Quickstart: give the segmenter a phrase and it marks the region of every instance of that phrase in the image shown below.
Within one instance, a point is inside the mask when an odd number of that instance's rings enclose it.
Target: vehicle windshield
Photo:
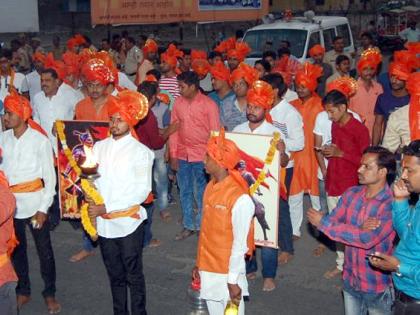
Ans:
[[[305,44],[306,44],[307,32],[306,30],[288,29],[269,29],[265,30],[256,30],[247,32],[243,40],[251,47],[252,51],[248,57],[251,58],[261,58],[264,51],[268,50],[272,50],[277,52],[279,45],[282,40],[286,40],[290,42],[291,46],[291,54],[298,58],[301,58],[304,52]],[[272,42],[272,47],[270,48],[266,46],[267,42]]]

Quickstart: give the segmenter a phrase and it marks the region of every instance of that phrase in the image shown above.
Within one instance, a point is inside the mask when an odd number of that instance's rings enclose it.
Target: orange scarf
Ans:
[[[415,72],[410,75],[407,81],[406,86],[407,89],[410,94],[409,113],[409,118],[410,136],[412,141],[415,140],[420,139],[420,80],[420,72]]]

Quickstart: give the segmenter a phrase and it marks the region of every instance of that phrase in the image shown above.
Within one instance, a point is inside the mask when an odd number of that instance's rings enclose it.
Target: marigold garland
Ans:
[[[254,184],[250,187],[249,191],[250,195],[253,195],[264,181],[266,179],[267,173],[269,167],[272,163],[274,158],[275,153],[277,149],[277,143],[279,142],[280,138],[280,133],[276,132],[274,132],[273,137],[273,139],[271,143],[264,162],[264,166],[260,173],[259,174]]]
[[[67,158],[70,165],[79,177],[82,173],[80,168],[74,158],[72,153],[67,145],[64,131],[65,127],[63,121],[56,121],[56,126],[58,137],[62,146],[64,153]],[[80,209],[81,219],[82,226],[92,239],[97,239],[97,231],[90,218],[88,212],[89,204],[85,203]],[[96,205],[100,205],[104,203],[102,196],[98,192],[89,182],[87,179],[81,179],[81,186],[83,191],[87,197],[93,200]]]

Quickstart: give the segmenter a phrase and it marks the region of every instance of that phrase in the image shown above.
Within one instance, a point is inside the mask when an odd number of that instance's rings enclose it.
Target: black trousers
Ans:
[[[396,315],[416,315],[420,314],[420,302],[418,299],[417,301],[412,298],[408,298],[401,292],[397,290],[396,291],[396,298],[395,300],[393,314]]]
[[[101,250],[102,256],[108,275],[110,282],[112,294],[114,315],[126,315],[130,314],[128,310],[127,299],[127,288],[130,288],[131,311],[131,315],[147,315],[146,308],[146,296],[145,281],[143,273],[142,256],[142,249],[144,233],[144,223],[142,223],[134,232],[124,237],[118,238],[109,238],[99,237],[99,245]]]
[[[34,239],[40,263],[41,275],[44,282],[44,289],[42,293],[43,297],[54,297],[56,290],[56,271],[54,255],[51,243],[49,221],[47,220],[41,229],[33,229],[30,222],[31,218],[23,219],[16,219],[15,217],[14,222],[15,234],[20,244],[15,249],[12,256],[12,262],[18,278],[18,283],[16,289],[16,294],[29,296],[31,293],[27,250],[26,225],[28,225]]]

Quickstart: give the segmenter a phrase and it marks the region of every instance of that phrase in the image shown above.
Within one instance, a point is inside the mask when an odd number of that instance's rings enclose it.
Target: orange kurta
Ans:
[[[298,98],[290,103],[299,111],[302,116],[304,127],[305,144],[304,149],[293,154],[294,168],[290,191],[290,195],[295,195],[302,192],[309,193],[312,195],[318,196],[319,192],[317,172],[318,172],[318,163],[315,155],[313,130],[315,125],[315,121],[318,114],[323,111],[321,100],[319,96],[314,95],[304,103]]]
[[[217,183],[212,179],[207,186],[203,198],[203,205],[202,222],[198,246],[197,261],[198,268],[203,271],[227,274],[229,270],[229,264],[233,243],[232,210],[239,197],[246,193],[243,187],[238,184],[232,176],[229,176],[222,181]],[[252,227],[248,239],[248,247],[253,248],[253,229]]]
[[[77,103],[75,111],[75,119],[78,120],[101,121],[109,121],[109,115],[108,111],[110,98],[114,98],[109,94],[108,99],[102,107],[97,111],[94,106],[92,99],[89,97],[87,97]]]

